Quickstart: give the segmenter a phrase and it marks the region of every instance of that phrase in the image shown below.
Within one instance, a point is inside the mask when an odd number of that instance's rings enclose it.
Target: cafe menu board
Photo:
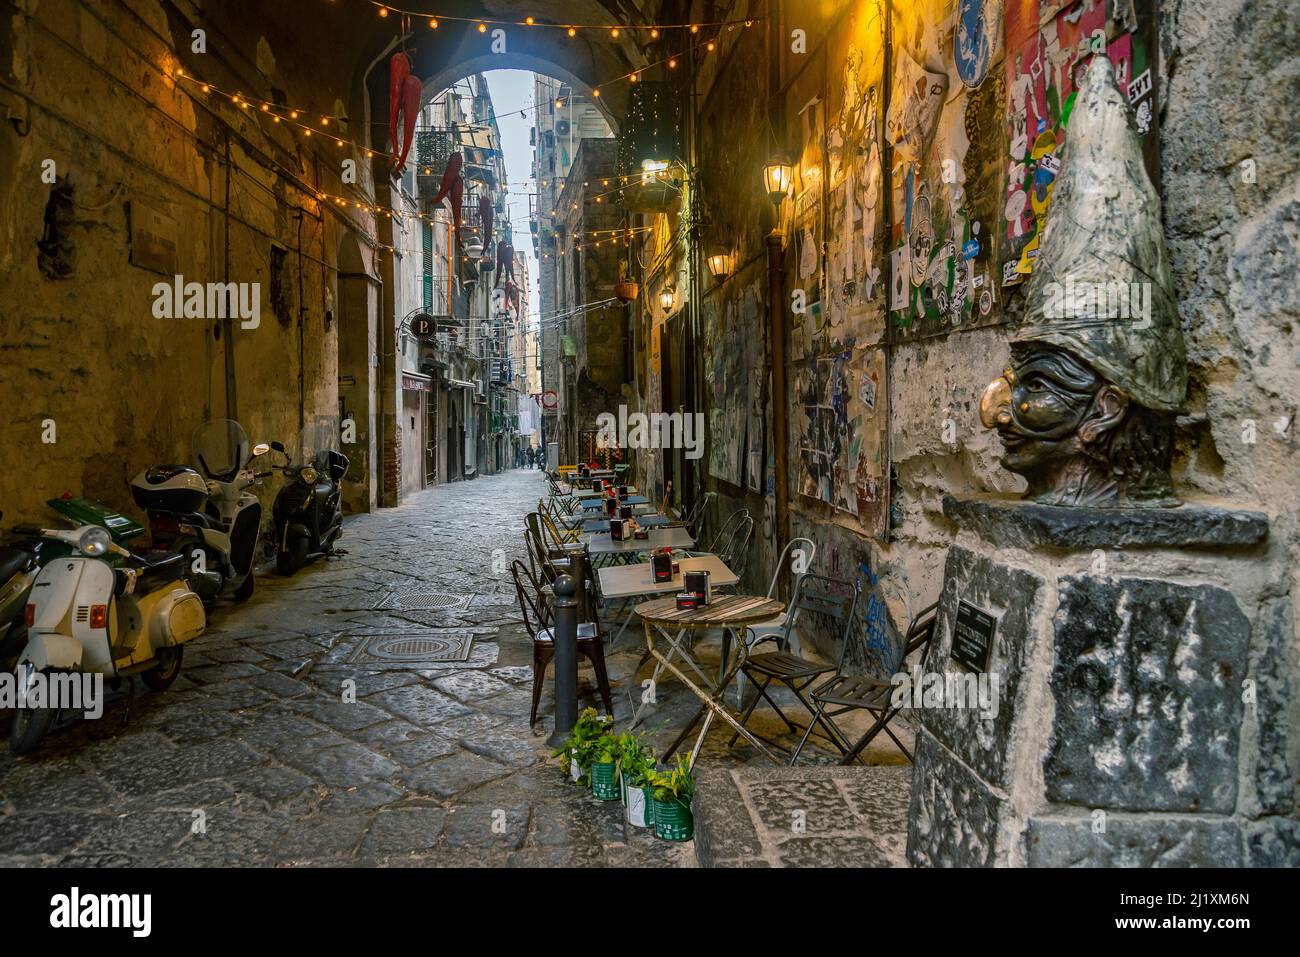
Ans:
[[[986,671],[998,620],[995,616],[959,599],[958,604],[950,657],[974,672],[981,673]]]

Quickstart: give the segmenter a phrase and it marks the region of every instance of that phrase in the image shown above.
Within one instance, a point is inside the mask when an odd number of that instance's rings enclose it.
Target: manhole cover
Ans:
[[[472,595],[460,595],[430,591],[419,588],[403,588],[391,591],[381,599],[376,608],[381,609],[458,611],[467,609],[472,599]]]
[[[351,661],[372,660],[395,662],[464,661],[468,659],[473,635],[467,632],[451,632],[447,633],[408,633],[368,636],[358,647],[351,657]]]

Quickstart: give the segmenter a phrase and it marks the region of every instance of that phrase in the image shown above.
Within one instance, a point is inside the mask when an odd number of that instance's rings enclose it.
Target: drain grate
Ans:
[[[375,607],[379,610],[387,609],[398,610],[418,610],[461,611],[467,609],[472,600],[472,595],[461,595],[427,590],[419,587],[407,587],[393,590],[386,594]]]
[[[373,635],[366,638],[351,655],[351,661],[417,662],[462,662],[468,659],[473,637],[472,632],[447,630],[442,632],[419,632]]]

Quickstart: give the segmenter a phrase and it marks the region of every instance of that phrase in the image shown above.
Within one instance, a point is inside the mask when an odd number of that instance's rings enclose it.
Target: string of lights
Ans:
[[[603,243],[607,245],[617,244],[620,238],[630,242],[634,236],[655,229],[653,225],[635,227],[618,227],[610,229],[586,231],[589,237],[608,236],[606,239],[592,238],[573,244],[572,248],[576,250],[589,246],[598,247]],[[424,251],[423,247],[408,248],[390,244],[379,243],[377,248],[405,254],[417,254]],[[465,227],[476,235],[478,227]],[[434,223],[440,225],[449,225],[444,221],[439,220]],[[470,261],[472,257],[462,256],[463,261]]]
[[[720,27],[751,26],[757,19],[742,19],[707,21],[688,23],[627,24],[616,25],[575,22],[542,21],[531,15],[519,19],[492,17],[467,17],[407,9],[377,0],[364,0],[376,9],[379,17],[386,18],[393,14],[414,20],[426,20],[429,29],[439,29],[443,22],[470,24],[480,33],[486,33],[489,26],[514,26],[564,30],[570,38],[576,37],[579,31],[603,32],[613,40],[619,39],[623,32],[647,34],[650,39],[657,39],[663,31],[686,30],[693,34],[705,27]]]

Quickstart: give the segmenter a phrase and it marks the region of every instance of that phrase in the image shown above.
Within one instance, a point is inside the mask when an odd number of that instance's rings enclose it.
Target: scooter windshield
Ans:
[[[192,441],[192,450],[196,464],[208,478],[217,481],[230,481],[234,476],[250,459],[249,440],[242,427],[235,420],[219,419],[207,423],[195,432]]]

